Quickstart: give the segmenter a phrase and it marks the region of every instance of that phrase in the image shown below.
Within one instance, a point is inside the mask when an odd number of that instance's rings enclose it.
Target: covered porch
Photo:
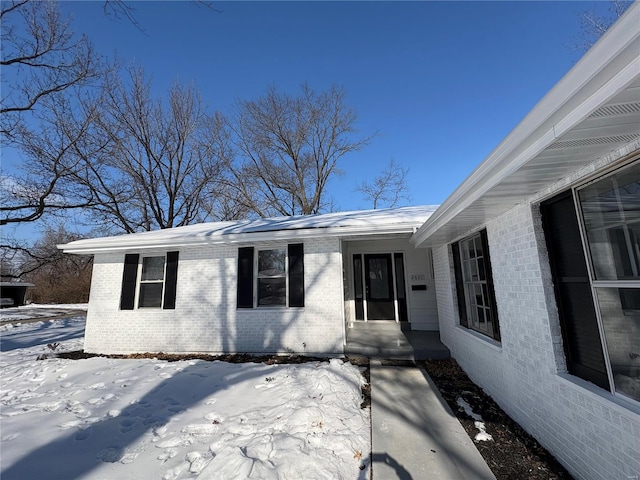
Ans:
[[[439,331],[420,331],[403,328],[404,324],[399,323],[370,321],[354,323],[352,327],[347,329],[346,336],[345,355],[364,356],[370,358],[405,360],[445,359],[450,357],[449,349],[440,341]]]
[[[376,358],[419,360],[430,358],[447,358],[450,352],[440,341],[431,253],[429,249],[417,249],[409,243],[410,233],[402,235],[344,239],[341,244],[344,278],[345,322],[346,339],[345,350],[346,355],[359,355]]]

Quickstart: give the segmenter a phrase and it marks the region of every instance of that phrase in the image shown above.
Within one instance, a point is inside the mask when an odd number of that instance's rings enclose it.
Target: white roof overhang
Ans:
[[[447,243],[494,218],[591,162],[640,138],[640,2],[635,2],[618,21],[556,85],[443,203],[416,233],[411,239],[415,245],[425,247]]]
[[[338,237],[344,239],[367,238],[387,238],[399,235],[410,236],[436,210],[437,206],[417,206],[392,209],[347,212],[339,212],[317,215],[238,221],[203,223],[163,230],[130,234],[111,237],[80,240],[57,246],[66,253],[81,254],[90,254],[114,251],[132,251],[175,248],[189,246],[273,242],[296,241],[315,238]]]

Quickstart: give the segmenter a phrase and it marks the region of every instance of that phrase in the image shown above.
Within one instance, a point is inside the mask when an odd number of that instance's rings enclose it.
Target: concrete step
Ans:
[[[370,321],[357,321],[349,322],[346,326],[350,329],[382,331],[411,331],[411,326],[409,322],[398,322],[386,320],[372,320]]]
[[[357,328],[347,330],[347,342],[345,346],[345,354],[350,355],[366,356],[370,358],[404,360],[444,359],[450,356],[449,350],[441,343],[437,332],[419,331],[412,331],[404,332],[400,330],[370,329]]]

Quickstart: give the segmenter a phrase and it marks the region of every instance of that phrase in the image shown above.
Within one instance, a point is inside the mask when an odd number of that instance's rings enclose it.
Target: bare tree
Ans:
[[[219,151],[226,163],[228,176],[225,190],[235,204],[259,216],[279,215],[314,214],[323,210],[330,201],[326,196],[326,188],[331,179],[340,172],[339,161],[349,153],[358,150],[368,143],[371,137],[354,138],[356,115],[355,111],[346,105],[344,89],[334,86],[326,91],[317,92],[305,84],[301,88],[301,95],[293,96],[277,92],[275,88],[269,89],[264,96],[255,100],[238,102],[236,112],[224,122],[226,128],[219,131]]]
[[[592,10],[584,12],[580,17],[581,27],[581,38],[579,39],[577,48],[585,51],[589,49],[609,28],[626,10],[633,2],[629,0],[611,0],[607,14],[599,14]]]
[[[401,200],[406,200],[408,203],[411,199],[406,181],[410,169],[403,167],[392,158],[382,172],[371,180],[363,182],[356,187],[356,191],[360,191],[366,200],[371,202],[373,210],[380,207],[387,208],[392,208],[398,206]]]
[[[54,215],[73,209],[92,206],[95,200],[78,194],[74,187],[76,175],[84,166],[76,152],[81,145],[89,145],[88,138],[95,129],[96,121],[100,113],[96,108],[101,104],[98,100],[85,100],[72,102],[67,96],[55,95],[41,101],[44,107],[41,113],[34,117],[28,127],[24,124],[17,125],[8,144],[18,149],[23,160],[20,171],[10,176],[5,174],[0,177],[0,191],[2,198],[0,205],[0,225],[17,224],[39,220],[46,214]],[[104,145],[100,143],[94,147],[99,151]]]
[[[95,54],[86,36],[76,36],[70,27],[70,21],[61,15],[54,2],[42,1],[16,0],[2,3],[0,12],[2,43],[2,93],[0,101],[0,122],[5,160],[9,155],[20,155],[22,168],[10,175],[0,171],[0,225],[17,224],[39,220],[47,212],[53,213],[85,206],[84,200],[78,203],[67,195],[64,184],[73,170],[76,161],[71,154],[72,144],[81,140],[92,118],[86,115],[76,126],[66,121],[72,114],[75,119],[83,117],[74,113],[75,99],[87,86],[99,83],[109,67]],[[58,122],[62,117],[66,120],[64,124]]]
[[[19,122],[22,114],[35,108],[46,98],[60,93],[72,87],[85,84],[98,76],[101,72],[100,60],[93,50],[91,44],[85,36],[75,36],[68,18],[63,18],[54,2],[44,1],[15,0],[8,2],[2,2],[0,11],[2,51],[0,64],[2,68],[2,95],[0,101],[1,126],[3,135],[10,136],[13,129]]]
[[[206,202],[215,187],[221,169],[209,129],[212,124],[198,92],[192,87],[186,87],[177,83],[170,89],[166,103],[151,97],[150,85],[141,69],[130,69],[127,81],[113,79],[107,86],[95,139],[99,144],[82,145],[75,151],[85,167],[75,176],[95,217],[100,223],[112,225],[117,230],[128,232],[176,227],[202,220],[207,216]]]
[[[48,226],[39,240],[22,255],[23,262],[20,266],[21,273],[20,278],[36,285],[29,293],[31,300],[40,303],[75,303],[88,301],[92,267],[92,257],[63,254],[55,245],[71,242],[83,237],[70,231],[61,226]]]

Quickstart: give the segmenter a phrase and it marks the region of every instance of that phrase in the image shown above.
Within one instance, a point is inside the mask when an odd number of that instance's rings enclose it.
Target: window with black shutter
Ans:
[[[583,252],[579,226],[571,190],[567,191],[541,204],[541,211],[548,253],[554,281],[554,288],[564,343],[567,368],[570,373],[608,389],[609,385],[602,346],[585,257]]]
[[[137,308],[152,308],[175,309],[175,303],[177,284],[178,252],[174,251],[162,256],[142,256],[138,254],[126,254],[125,257],[120,306],[121,310],[133,310],[137,304]]]
[[[624,166],[558,195],[544,202],[540,206],[554,284],[568,371],[605,389],[640,402],[640,319],[640,161],[636,158]]]
[[[500,342],[500,333],[497,308],[494,291],[488,243],[486,229],[452,244],[452,250],[460,321],[460,325],[476,331],[494,339]]]
[[[300,244],[290,244],[285,247],[274,247],[264,248],[244,247],[238,248],[237,308],[269,307],[304,307],[305,301],[304,278],[304,245]]]

